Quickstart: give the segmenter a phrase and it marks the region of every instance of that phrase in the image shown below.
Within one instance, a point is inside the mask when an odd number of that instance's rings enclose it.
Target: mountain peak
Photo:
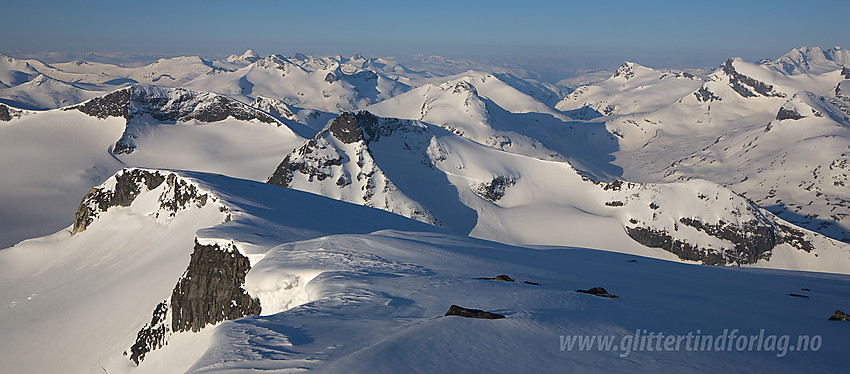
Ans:
[[[759,64],[767,67],[784,74],[793,75],[807,73],[820,74],[840,69],[843,67],[850,66],[850,51],[844,50],[839,47],[835,47],[825,50],[818,47],[804,47],[794,48],[784,55],[775,60],[768,60],[760,62]]]
[[[643,66],[633,62],[625,61],[615,72],[612,76],[612,78],[618,77],[622,77],[627,80],[634,77],[634,72],[635,68]]]
[[[465,80],[461,80],[456,83],[453,88],[452,93],[455,94],[459,94],[468,93],[474,96],[478,96],[478,92],[474,86]]]

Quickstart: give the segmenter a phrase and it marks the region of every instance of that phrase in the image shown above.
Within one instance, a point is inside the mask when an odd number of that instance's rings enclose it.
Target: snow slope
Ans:
[[[304,141],[287,127],[269,115],[218,95],[181,90],[147,88],[138,86],[119,90],[75,107],[11,116],[6,120],[0,115],[0,153],[7,162],[0,164],[0,173],[6,176],[0,180],[0,208],[5,212],[0,221],[0,247],[8,247],[21,240],[50,233],[68,225],[74,219],[69,213],[78,203],[79,197],[124,166],[162,167],[216,172],[257,180],[264,179],[279,161],[280,157]],[[116,144],[123,144],[124,153],[116,152]]]
[[[704,81],[694,78],[677,78],[657,79],[661,72],[624,64],[620,73],[601,83],[578,89],[558,105],[559,109],[585,113],[592,123],[604,123],[608,131],[618,138],[613,164],[622,167],[622,179],[639,182],[679,181],[693,179],[707,179],[730,188],[764,206],[788,221],[839,240],[850,240],[846,215],[850,196],[843,186],[848,175],[845,158],[850,145],[848,129],[850,109],[840,90],[848,76],[839,65],[828,71],[793,74],[772,68],[770,64],[752,64],[739,59],[730,59]],[[638,86],[627,82],[644,79]]]
[[[319,66],[300,64],[280,55],[272,55],[255,61],[243,67],[217,68],[185,84],[187,88],[224,94],[248,102],[260,95],[281,100],[288,105],[331,112],[336,112],[361,108],[408,90],[409,86],[370,70],[366,70],[337,60],[328,60]]]
[[[417,120],[442,127],[459,135],[485,145],[506,151],[546,160],[570,161],[584,171],[601,179],[614,179],[622,172],[617,167],[609,164],[610,154],[616,150],[616,140],[599,124],[576,122],[502,81],[492,74],[472,73],[437,85],[427,84],[383,102],[370,106],[368,110],[382,116]]]
[[[72,228],[0,252],[2,302],[10,306],[0,311],[0,328],[7,339],[0,340],[0,364],[5,371],[21,372],[197,373],[310,370],[320,372],[560,371],[615,372],[651,371],[710,372],[730,371],[835,372],[844,367],[842,323],[826,319],[836,309],[850,309],[843,291],[850,281],[848,276],[769,270],[697,266],[579,248],[526,249],[448,234],[400,216],[279,187],[205,173],[129,169],[118,174],[85,199],[79,210],[90,214],[83,230]],[[249,258],[250,268],[236,287],[261,303],[261,314],[207,324],[196,332],[162,329],[167,345],[149,352],[137,367],[123,353],[148,325],[152,311],[180,299],[181,269],[201,277],[220,273],[219,267],[193,268],[192,260],[207,245],[228,256]],[[815,352],[757,351],[691,352],[682,347],[679,352],[634,351],[560,350],[560,336],[613,334],[617,340],[638,330],[671,334],[721,335],[726,328],[742,335],[772,334],[798,336],[818,336],[822,343]],[[481,320],[443,316],[452,304],[503,314],[505,319]],[[600,285],[619,297],[612,300],[574,291]],[[505,273],[518,282],[479,279]],[[163,326],[182,320],[168,308]]]
[[[823,51],[820,47],[802,47],[793,49],[786,54],[775,60],[769,60],[760,62],[759,64],[783,73],[790,74],[803,74],[807,73],[820,74],[850,66],[850,52],[837,46]]]
[[[0,101],[19,108],[34,110],[41,110],[61,107],[79,103],[102,94],[102,91],[92,91],[80,88],[64,82],[39,74],[38,76],[27,82],[2,90],[3,97]]]
[[[805,270],[843,272],[850,271],[850,248],[845,244],[796,228],[731,191],[713,183],[702,181],[668,184],[598,183],[574,169],[567,162],[547,161],[497,150],[474,142],[438,127],[415,121],[377,117],[367,112],[343,114],[313,138],[287,155],[269,179],[270,183],[382,209],[443,227],[458,234],[521,245],[571,245],[711,264],[745,264]],[[774,249],[792,257],[779,259],[771,257]]]

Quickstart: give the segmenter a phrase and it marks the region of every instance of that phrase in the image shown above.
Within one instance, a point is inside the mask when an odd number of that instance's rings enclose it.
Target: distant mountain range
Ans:
[[[441,316],[450,305],[465,304],[504,314],[523,329],[558,330],[577,317],[584,331],[633,331],[636,326],[622,315],[637,314],[642,322],[657,314],[686,330],[691,320],[749,321],[746,326],[813,328],[811,324],[786,319],[785,310],[806,322],[847,303],[837,295],[848,285],[850,256],[850,52],[803,47],[776,59],[750,63],[734,57],[714,69],[655,69],[628,61],[603,78],[598,71],[559,84],[530,78],[527,70],[423,58],[415,69],[389,58],[258,55],[251,50],[214,61],[188,55],[134,67],[83,61],[50,64],[0,55],[0,159],[0,269],[0,300],[9,306],[0,319],[2,362],[25,357],[21,372],[142,372],[315,369],[330,372],[367,370],[386,360],[389,372],[402,370],[395,357],[426,365],[408,355],[420,343],[446,354],[472,343],[450,333],[457,329],[484,339],[512,336],[537,345],[539,338],[492,324],[471,329]],[[838,352],[839,344],[794,363],[796,367],[838,368],[840,362],[821,358]],[[43,345],[56,359],[38,361],[39,353],[12,342],[57,334]],[[669,356],[670,362],[699,361],[704,368],[729,369],[714,357]],[[600,298],[573,290],[604,284],[623,299]],[[670,368],[639,354],[635,365],[646,370]],[[521,369],[498,357],[478,368]],[[728,297],[747,307],[735,311],[719,308]],[[695,265],[780,269],[768,271],[718,269]],[[562,362],[524,348],[523,354],[547,362]],[[585,309],[606,317],[604,327],[590,314],[565,314]],[[809,304],[788,305],[786,294],[808,299]],[[817,326],[813,331],[838,340],[836,332]],[[778,270],[836,273],[812,275]],[[740,360],[764,357],[741,353]],[[388,344],[406,348],[395,354]],[[434,372],[452,365],[433,364]],[[354,339],[332,343],[334,336]]]

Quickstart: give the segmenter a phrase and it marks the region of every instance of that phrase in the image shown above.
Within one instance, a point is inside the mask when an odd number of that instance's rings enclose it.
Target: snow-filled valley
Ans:
[[[776,59],[751,63],[735,57],[713,69],[658,69],[627,62],[600,81],[598,73],[561,81],[587,83],[576,87],[533,79],[527,70],[477,64],[464,71],[433,59],[412,69],[391,58],[258,55],[251,50],[216,61],[189,55],[129,66],[82,61],[52,64],[0,55],[0,259],[0,371],[17,373],[408,372],[634,372],[841,372],[847,324],[837,310],[850,313],[850,82],[850,55],[846,50],[803,47]],[[660,338],[690,335],[730,338],[721,349],[666,348]],[[611,336],[612,347],[580,350],[570,338]],[[728,330],[755,344],[758,334],[774,335],[773,345],[759,337],[758,348],[738,349]],[[636,342],[651,331],[657,335],[658,350]]]

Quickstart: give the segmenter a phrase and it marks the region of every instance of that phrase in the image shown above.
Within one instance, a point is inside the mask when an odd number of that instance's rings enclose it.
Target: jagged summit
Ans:
[[[115,154],[129,154],[135,150],[135,139],[152,124],[185,122],[193,120],[204,123],[218,122],[230,118],[245,121],[256,121],[278,126],[282,125],[277,119],[262,111],[235,100],[217,94],[193,91],[179,88],[175,89],[133,85],[64,109],[65,110],[76,110],[97,118],[122,117],[126,120],[126,128],[124,134],[111,151]]]
[[[621,77],[627,80],[634,77],[634,69],[637,67],[642,67],[635,62],[625,62],[613,73],[612,78]]]
[[[111,92],[103,96],[91,99],[81,104],[68,107],[63,110],[78,110],[82,112],[99,118],[114,117],[124,117],[128,119],[149,115],[157,120],[174,122],[179,121],[197,120],[201,122],[216,122],[231,117],[242,120],[250,120],[254,119],[271,124],[278,123],[275,119],[245,104],[218,94],[188,90],[179,88],[162,88],[149,86],[134,85]]]

